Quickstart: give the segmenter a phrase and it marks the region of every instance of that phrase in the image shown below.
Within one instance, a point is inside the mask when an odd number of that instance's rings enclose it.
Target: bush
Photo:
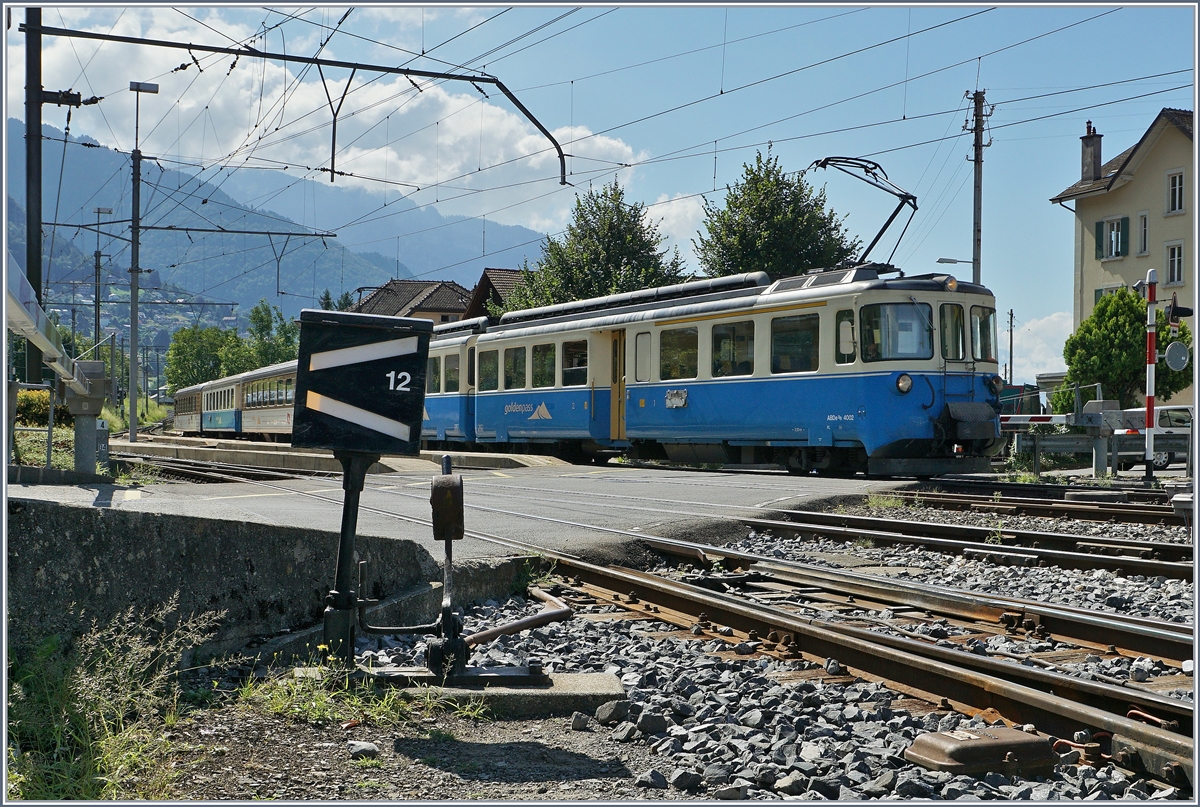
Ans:
[[[48,422],[49,403],[50,395],[48,390],[19,390],[17,396],[17,406],[16,419],[19,424],[27,426],[46,426]],[[56,425],[73,425],[73,418],[65,403],[57,402],[55,407],[54,418]]]

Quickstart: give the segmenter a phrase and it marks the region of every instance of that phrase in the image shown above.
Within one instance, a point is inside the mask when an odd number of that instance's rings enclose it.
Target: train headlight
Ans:
[[[987,380],[987,384],[990,389],[995,395],[999,396],[1005,384],[1004,378],[998,375],[992,375]]]
[[[957,279],[951,276],[948,276],[945,281],[944,284],[945,289],[950,292],[955,292],[958,287],[958,283]]]
[[[913,383],[911,376],[905,373],[901,373],[896,380],[896,386],[898,391],[903,394],[907,393],[911,390]]]

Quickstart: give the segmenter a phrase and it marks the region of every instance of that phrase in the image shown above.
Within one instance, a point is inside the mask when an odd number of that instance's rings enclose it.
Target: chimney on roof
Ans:
[[[1081,162],[1081,181],[1094,181],[1101,178],[1102,155],[1101,144],[1102,135],[1096,132],[1090,120],[1086,124],[1086,135],[1081,138],[1082,147]]]

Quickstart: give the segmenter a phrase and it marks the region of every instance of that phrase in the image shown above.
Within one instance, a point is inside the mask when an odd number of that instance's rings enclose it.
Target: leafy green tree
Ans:
[[[615,179],[612,183],[577,196],[571,221],[561,239],[548,235],[541,256],[533,270],[525,260],[521,281],[506,300],[506,310],[517,310],[676,283],[684,277],[683,263],[677,248],[672,253],[660,247],[664,239],[655,223],[648,218],[644,204],[626,202],[623,189]]]
[[[349,291],[344,291],[337,299],[335,306],[338,311],[349,311],[355,303],[353,298]]]
[[[1068,369],[1064,385],[1054,393],[1050,402],[1055,412],[1064,413],[1074,411],[1074,387],[1100,383],[1105,398],[1119,400],[1122,409],[1138,406],[1138,398],[1145,393],[1146,302],[1137,294],[1123,288],[1100,298],[1092,313],[1066,341],[1063,353]],[[1183,371],[1170,371],[1164,363],[1158,362],[1155,374],[1156,401],[1164,402],[1191,383],[1191,364]],[[1157,309],[1158,346],[1161,351],[1169,341],[1180,341],[1192,348],[1192,336],[1186,323],[1182,323],[1176,339],[1169,338],[1169,326],[1162,306]],[[1088,390],[1082,397],[1085,401],[1096,397]]]
[[[256,361],[255,368],[288,361],[296,358],[298,354],[299,327],[297,323],[285,319],[280,308],[269,304],[264,298],[249,313],[249,335],[248,342]]]
[[[327,287],[318,298],[318,303],[321,309],[326,310],[331,310],[335,308],[335,303],[330,291]]]
[[[767,156],[757,153],[754,165],[744,164],[742,178],[733,187],[727,186],[724,207],[705,201],[705,225],[708,235],[693,241],[697,256],[707,276],[717,277],[761,270],[776,278],[798,275],[814,268],[832,267],[857,254],[862,242],[848,233],[841,218],[827,208],[824,188],[816,191],[804,178],[804,172],[787,173],[782,170],[777,156],[772,156],[769,149]]]
[[[169,394],[173,395],[179,389],[223,377],[222,351],[232,335],[232,341],[237,342],[236,334],[213,327],[202,327],[198,325],[176,331],[167,350],[165,372]]]

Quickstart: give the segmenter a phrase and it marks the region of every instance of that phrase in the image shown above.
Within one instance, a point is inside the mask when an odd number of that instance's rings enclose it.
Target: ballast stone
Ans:
[[[377,759],[380,753],[380,749],[374,743],[368,742],[351,740],[347,742],[347,749],[352,760],[367,759]]]

